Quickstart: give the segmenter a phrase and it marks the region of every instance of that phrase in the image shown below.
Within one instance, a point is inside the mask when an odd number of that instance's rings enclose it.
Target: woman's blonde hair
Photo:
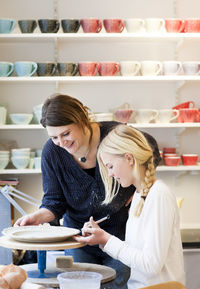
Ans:
[[[110,202],[117,193],[119,188],[119,183],[111,177],[109,177],[107,168],[103,163],[101,157],[102,152],[117,156],[118,157],[123,157],[127,153],[131,154],[134,158],[135,164],[134,162],[133,174],[135,178],[141,182],[141,198],[135,209],[134,216],[140,216],[143,207],[145,199],[153,183],[155,176],[155,169],[153,159],[153,152],[147,140],[143,134],[138,130],[133,128],[126,125],[120,124],[115,127],[102,141],[99,147],[97,156],[99,164],[101,176],[105,186],[105,199],[103,203],[106,204]],[[141,180],[140,171],[141,166],[145,166],[145,176],[144,180]]]

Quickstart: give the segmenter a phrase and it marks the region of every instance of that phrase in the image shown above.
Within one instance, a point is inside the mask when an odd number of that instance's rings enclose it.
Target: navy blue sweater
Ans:
[[[128,211],[129,207],[125,207],[125,204],[135,190],[134,186],[130,186],[129,188],[121,188],[116,196],[110,204],[106,205],[102,205],[105,195],[104,186],[100,175],[98,163],[95,169],[95,176],[93,177],[81,168],[74,160],[72,156],[64,149],[54,144],[50,138],[44,146],[42,156],[42,173],[44,196],[43,196],[41,208],[46,208],[52,212],[58,219],[63,218],[65,226],[81,229],[83,226],[84,222],[88,221],[90,216],[94,216],[94,221],[109,214],[111,219],[104,221],[101,225],[101,227],[110,233],[124,240],[126,222],[128,217]],[[100,142],[107,134],[117,123],[115,122],[100,122]]]

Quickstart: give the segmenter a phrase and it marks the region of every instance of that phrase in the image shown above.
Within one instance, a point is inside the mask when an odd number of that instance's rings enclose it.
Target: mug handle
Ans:
[[[32,71],[30,75],[31,76],[36,72],[37,68],[37,63],[34,63],[33,61],[32,66]]]
[[[178,33],[183,33],[185,29],[185,21],[183,20],[179,29]]]
[[[37,23],[34,19],[33,25],[33,29],[34,31],[37,26]]]
[[[125,25],[123,20],[119,20],[120,30],[121,33],[124,29]]]
[[[99,33],[100,32],[102,28],[102,24],[101,20],[97,20],[97,29],[96,33]]]
[[[194,101],[189,101],[189,108],[194,108],[195,106],[195,105]],[[191,103],[191,107],[190,105]]]
[[[160,19],[160,29],[165,27],[165,20],[164,19]]]
[[[135,63],[136,65],[136,69],[134,75],[138,75],[139,72],[141,68],[141,63],[136,61]]]
[[[14,28],[16,27],[16,21],[15,20],[11,20],[11,31],[15,29]]]
[[[60,24],[58,20],[56,20],[56,25],[54,31],[53,30],[54,33],[58,31],[60,26]]]
[[[173,120],[177,119],[179,116],[179,112],[180,114],[179,110],[173,110],[174,116],[173,115],[170,119],[170,122]]]
[[[101,65],[100,63],[96,63],[95,67],[95,71],[94,75],[95,75],[99,72]]]
[[[117,74],[120,70],[121,67],[119,63],[116,63],[115,66],[115,70],[113,75]]]
[[[178,66],[178,68],[176,74],[179,74],[182,68],[182,63],[181,62],[177,62]]]
[[[152,120],[156,120],[158,118],[159,112],[158,110],[152,110],[153,115],[152,116],[150,119],[150,123]]]
[[[53,70],[52,68],[51,76],[53,76],[55,73],[57,69],[57,66],[54,62]]]
[[[76,63],[73,64],[73,69],[72,76],[75,76],[77,74],[78,70],[78,64]]]
[[[157,62],[158,68],[155,73],[157,75],[159,75],[162,71],[162,63],[158,62]]]
[[[14,69],[14,64],[13,63],[9,63],[9,71],[6,76],[9,76],[13,73]]]

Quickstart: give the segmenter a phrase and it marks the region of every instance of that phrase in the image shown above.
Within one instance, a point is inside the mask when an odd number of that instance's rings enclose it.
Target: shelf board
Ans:
[[[0,175],[3,174],[15,174],[13,175],[20,174],[41,174],[41,170],[39,169],[3,169],[5,170],[0,170]]]
[[[90,41],[89,40],[95,41],[100,40],[119,41],[124,40],[133,41],[137,40],[138,41],[146,41],[150,40],[165,41],[176,41],[184,39],[195,40],[200,39],[200,33],[169,33],[165,32],[159,33],[129,33],[125,31],[122,33],[106,33],[102,32],[98,33],[44,33],[36,33],[24,34],[20,33],[0,34],[0,42],[18,42],[25,41],[23,42],[32,41],[39,41],[37,40],[43,41],[68,40],[72,41],[73,40],[83,41],[82,40]]]
[[[62,76],[40,77],[36,76],[30,77],[17,77],[19,76],[11,77],[0,77],[0,82],[45,82],[50,82],[54,83],[59,82],[68,83],[81,82],[79,83],[86,82],[131,82],[136,81],[134,82],[141,81],[174,81],[200,81],[200,75],[181,75],[165,76],[160,76],[108,76]]]
[[[43,126],[39,124],[35,124],[21,125],[8,124],[6,125],[0,125],[0,130],[30,130],[35,129],[33,130],[38,129],[44,129],[44,127]]]

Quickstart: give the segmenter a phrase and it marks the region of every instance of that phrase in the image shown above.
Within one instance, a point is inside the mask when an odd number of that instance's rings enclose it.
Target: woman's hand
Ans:
[[[90,245],[94,245],[98,244],[104,247],[107,242],[111,236],[111,235],[102,229],[97,225],[93,219],[93,217],[90,217],[90,220],[84,224],[84,226],[82,229],[82,236],[74,236],[74,238],[76,241]]]

